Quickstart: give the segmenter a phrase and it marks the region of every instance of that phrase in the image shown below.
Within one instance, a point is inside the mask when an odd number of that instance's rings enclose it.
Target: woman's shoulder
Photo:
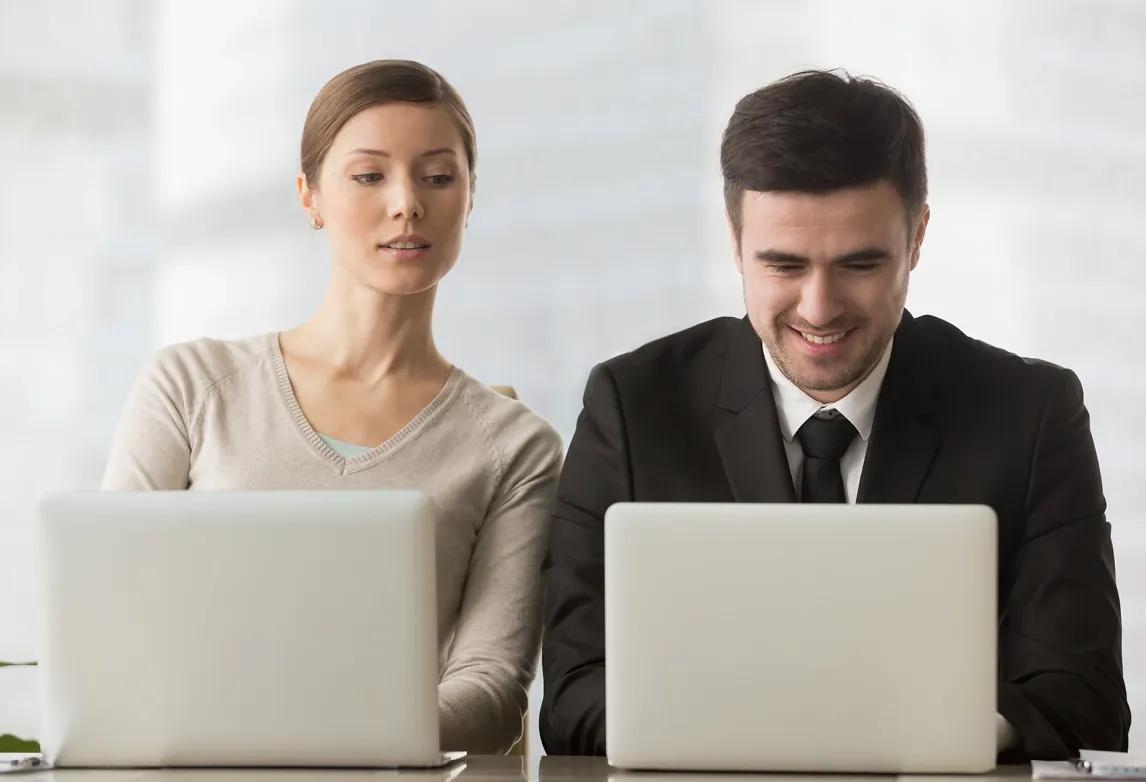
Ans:
[[[556,429],[543,417],[521,401],[464,373],[459,369],[461,376],[459,396],[464,405],[465,412],[479,424],[490,441],[490,446],[502,455],[503,460],[511,461],[514,455],[528,455],[545,462],[560,460],[563,450],[562,440]]]
[[[203,338],[169,345],[157,351],[144,369],[144,376],[156,383],[173,391],[178,389],[182,396],[195,398],[223,380],[272,357],[275,333],[234,340]]]

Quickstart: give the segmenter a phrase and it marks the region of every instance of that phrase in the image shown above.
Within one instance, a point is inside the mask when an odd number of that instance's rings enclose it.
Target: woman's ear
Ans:
[[[312,228],[321,229],[324,225],[318,201],[318,191],[310,185],[305,174],[300,172],[297,177],[296,184],[301,206],[307,214]]]

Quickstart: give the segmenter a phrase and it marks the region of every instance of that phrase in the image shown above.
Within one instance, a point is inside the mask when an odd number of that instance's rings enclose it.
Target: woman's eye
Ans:
[[[382,175],[379,173],[366,173],[362,174],[352,175],[351,178],[360,184],[367,185],[374,184],[382,180]]]
[[[431,185],[438,187],[443,187],[448,185],[454,181],[454,177],[449,174],[441,174],[437,175],[432,175],[425,178]]]

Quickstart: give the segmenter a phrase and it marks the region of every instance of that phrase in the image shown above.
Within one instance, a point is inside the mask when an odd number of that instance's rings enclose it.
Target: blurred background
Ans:
[[[1146,749],[1146,477],[1137,455],[1145,441],[1146,219],[1146,2],[1045,0],[946,3],[671,0],[545,3],[342,0],[98,0],[0,0],[0,434],[0,661],[35,659],[35,618],[32,611],[31,508],[43,490],[97,487],[113,427],[132,379],[156,347],[201,336],[235,338],[289,327],[306,319],[322,295],[330,266],[323,235],[309,230],[295,196],[299,134],[310,101],[326,79],[352,64],[384,57],[417,58],[442,72],[462,93],[477,124],[479,156],[476,202],[460,264],[443,283],[436,318],[437,339],[446,356],[486,383],[508,384],[570,439],[588,369],[599,360],[710,317],[744,314],[723,219],[718,156],[719,135],[738,97],[796,69],[833,66],[880,78],[911,98],[927,128],[932,220],[907,303],[914,314],[934,314],[995,345],[1074,368],[1084,384],[1105,482],[1122,592],[1126,678],[1137,723],[1130,748]],[[0,732],[36,735],[36,669],[0,667]]]

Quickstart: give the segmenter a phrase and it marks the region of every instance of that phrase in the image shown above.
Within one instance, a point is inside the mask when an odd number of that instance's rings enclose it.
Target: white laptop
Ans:
[[[996,516],[989,507],[968,505],[686,504],[624,503],[611,506],[605,517],[607,756],[612,766],[639,769],[913,773],[978,773],[994,768],[996,755]]]
[[[412,491],[183,492],[78,492],[47,495],[38,507],[38,540],[42,570],[42,746],[47,763],[57,766],[256,766],[353,767],[436,766],[457,758],[439,752],[437,624],[434,527],[427,499]]]

